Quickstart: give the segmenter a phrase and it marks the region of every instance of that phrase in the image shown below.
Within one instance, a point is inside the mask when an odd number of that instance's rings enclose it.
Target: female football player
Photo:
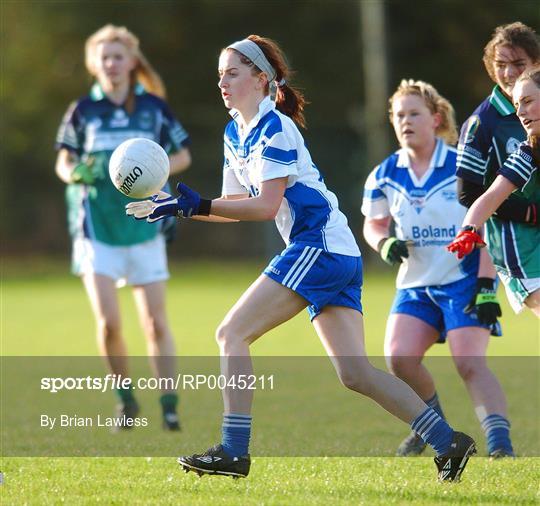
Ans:
[[[390,118],[401,148],[376,167],[366,182],[362,210],[365,216],[364,233],[366,240],[390,264],[401,264],[397,279],[397,291],[387,324],[385,354],[391,371],[409,384],[425,402],[443,416],[432,376],[422,362],[425,353],[434,343],[448,341],[455,364],[466,385],[486,434],[489,454],[493,456],[512,455],[505,398],[497,379],[489,369],[485,358],[491,327],[496,327],[500,309],[492,289],[496,273],[486,254],[479,275],[479,254],[460,263],[441,246],[448,244],[456,234],[466,210],[457,200],[455,168],[456,152],[451,146],[458,138],[452,105],[430,85],[421,81],[403,80],[390,100]],[[422,452],[426,444],[413,431],[398,448],[397,455],[414,455]],[[397,234],[391,236],[390,227],[393,222]]]
[[[457,168],[459,200],[468,208],[478,199],[495,179],[507,158],[515,152],[527,136],[513,105],[512,95],[514,86],[519,76],[529,67],[540,63],[540,40],[534,29],[519,22],[498,26],[485,47],[483,60],[487,72],[496,85],[490,95],[476,109],[462,127],[458,148]],[[526,192],[513,192],[486,221],[485,232],[487,247],[501,279],[504,283],[507,296],[514,311],[519,312],[524,306],[524,301],[540,286],[531,280],[540,277],[540,266],[533,260],[538,257],[538,197],[534,203],[533,195]],[[523,282],[512,281],[513,279],[528,280]],[[529,304],[534,302],[529,298]]]
[[[108,175],[108,161],[114,149],[125,140],[136,137],[149,138],[161,144],[169,154],[171,173],[181,172],[190,166],[189,137],[164,101],[165,91],[162,81],[141,52],[138,39],[124,27],[107,25],[89,37],[86,43],[86,68],[95,81],[89,95],[78,100],[69,107],[58,132],[56,173],[67,185],[66,193],[69,227],[73,242],[72,268],[74,273],[82,278],[96,320],[99,351],[106,357],[112,373],[128,377],[127,350],[123,336],[116,287],[125,284],[131,285],[141,324],[147,339],[148,351],[155,374],[161,377],[174,376],[175,346],[165,313],[165,282],[168,276],[164,229],[157,224],[139,223],[127,218],[123,210],[129,199],[116,190]],[[161,399],[164,429],[179,430],[179,423],[176,411],[177,395],[172,391],[163,391]],[[118,408],[122,427],[129,428],[131,419],[138,413],[139,408],[130,389],[118,390],[120,401]]]
[[[535,66],[521,74],[513,89],[513,99],[517,114],[527,134],[528,138],[504,163],[492,185],[470,208],[463,221],[463,227],[457,237],[447,249],[456,252],[459,258],[471,253],[479,246],[485,245],[478,231],[506,200],[513,193],[521,196],[534,204],[529,207],[529,212],[535,212],[540,206],[540,183],[538,179],[538,173],[540,165],[540,66]],[[515,270],[509,273],[499,267],[499,275],[503,281],[510,301],[519,302],[513,305],[518,312],[525,304],[540,318],[540,230],[537,217],[533,216],[530,222],[537,224],[528,228],[528,243],[520,245],[520,255],[516,257]],[[505,242],[489,244],[490,253],[497,257],[502,255],[497,249],[510,249],[510,245]],[[513,223],[509,221],[506,227],[512,228]]]
[[[207,221],[274,220],[287,246],[271,263],[231,309],[217,329],[216,336],[221,352],[222,373],[228,378],[253,373],[249,346],[261,336],[307,308],[316,331],[332,362],[342,383],[349,388],[370,397],[395,416],[412,425],[435,450],[440,479],[451,480],[458,479],[470,454],[475,451],[475,443],[469,436],[454,431],[402,381],[371,366],[365,354],[361,297],[362,271],[360,252],[345,217],[339,210],[336,196],[328,190],[307,149],[297,125],[304,126],[304,97],[288,82],[290,72],[280,48],[270,39],[252,35],[246,39],[233,43],[222,51],[219,60],[219,87],[224,102],[232,117],[225,129],[222,197],[211,200],[200,199],[199,194],[182,184],[178,184],[179,198],[161,194],[151,200],[127,205],[127,213],[152,222],[166,216],[194,217]],[[250,466],[248,450],[251,428],[252,390],[224,389],[224,415],[222,429],[222,442],[203,453],[180,458],[179,462],[185,469],[210,474],[247,476]]]

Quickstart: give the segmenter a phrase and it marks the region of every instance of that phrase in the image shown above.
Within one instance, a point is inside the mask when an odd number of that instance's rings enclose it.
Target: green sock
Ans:
[[[132,404],[136,402],[134,397],[132,388],[116,388],[116,393],[120,399],[121,403],[125,405]]]
[[[178,404],[178,395],[175,393],[169,393],[161,395],[160,399],[160,403],[162,407],[163,414],[170,413],[176,413],[176,409]]]

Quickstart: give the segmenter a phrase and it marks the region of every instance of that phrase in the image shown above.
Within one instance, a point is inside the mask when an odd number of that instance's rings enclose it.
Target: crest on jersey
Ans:
[[[410,202],[412,206],[418,214],[422,211],[425,205],[426,190],[416,189],[410,192]]]
[[[468,121],[466,135],[464,141],[466,143],[471,143],[474,139],[477,131],[480,125],[480,119],[478,115],[472,115]]]
[[[511,137],[507,139],[506,146],[506,151],[508,155],[509,155],[517,151],[519,147],[520,143],[520,141],[515,138]]]
[[[110,127],[113,128],[122,128],[128,126],[129,122],[129,118],[126,114],[122,109],[119,108],[114,111],[113,116],[113,117],[110,121]]]
[[[457,192],[452,190],[445,190],[441,192],[443,197],[446,201],[452,201],[457,200]]]

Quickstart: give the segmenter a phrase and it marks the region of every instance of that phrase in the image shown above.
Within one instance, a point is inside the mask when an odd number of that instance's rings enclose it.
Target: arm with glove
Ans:
[[[203,221],[229,222],[242,221],[264,221],[274,219],[282,202],[286,186],[287,177],[262,182],[260,195],[250,198],[228,198],[224,197],[212,200],[202,199],[198,193],[182,183],[177,184],[178,197],[172,196],[162,192],[149,200],[128,203],[125,213],[139,219],[144,219],[149,222],[154,222],[169,216],[199,219]]]
[[[390,265],[401,264],[409,255],[407,241],[401,240],[395,237],[389,236],[391,220],[390,216],[382,219],[366,218],[363,231],[365,239],[372,248],[379,252],[382,259]]]
[[[495,325],[497,322],[497,318],[502,316],[501,308],[496,295],[497,287],[495,268],[487,250],[483,249],[480,253],[480,261],[478,275],[474,293],[469,303],[464,309],[464,313],[475,312],[479,322],[485,325]]]
[[[459,259],[473,252],[475,249],[484,247],[485,243],[478,232],[499,207],[517,187],[509,180],[504,177],[499,175],[485,193],[472,204],[467,213],[463,222],[463,226],[452,242],[446,247],[450,252],[455,253]]]
[[[84,162],[80,161],[78,157],[72,152],[64,148],[59,151],[56,163],[56,172],[60,179],[67,184],[83,184],[90,185],[94,184],[96,180],[105,178],[104,162],[100,155],[92,155],[87,157]]]

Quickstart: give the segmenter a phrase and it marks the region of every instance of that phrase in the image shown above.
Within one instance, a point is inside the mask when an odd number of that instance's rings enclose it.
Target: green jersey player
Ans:
[[[461,257],[484,245],[482,240],[476,230],[489,218],[505,199],[512,193],[531,200],[535,206],[531,208],[533,214],[540,203],[540,185],[538,179],[538,173],[540,165],[540,66],[535,66],[521,75],[513,90],[513,98],[517,109],[517,113],[528,135],[528,140],[520,145],[517,151],[506,160],[493,183],[483,195],[472,205],[463,222],[464,227],[454,242],[449,248]],[[531,308],[536,315],[540,317],[540,228],[529,226],[528,235],[522,237],[524,242],[513,245],[518,253],[516,258],[518,274],[501,273],[501,277],[506,286],[510,299],[520,305],[524,304]],[[511,221],[507,226],[511,227],[515,225]],[[537,221],[537,217],[533,215],[532,220]],[[507,243],[502,243],[503,249]]]
[[[511,97],[516,80],[527,67],[540,60],[540,43],[534,30],[519,22],[498,27],[484,50],[484,62],[489,75],[496,84],[491,94],[475,111],[462,128],[458,149],[457,172],[461,203],[469,208],[493,181],[508,157],[514,153],[525,139],[526,134],[516,114]],[[490,254],[501,279],[505,284],[511,305],[516,311],[520,310],[526,297],[532,293],[529,289],[518,291],[510,279],[528,279],[540,276],[539,264],[533,260],[538,242],[538,199],[530,192],[516,192],[500,205],[486,223],[486,238]]]
[[[73,242],[73,270],[83,281],[95,315],[100,353],[107,357],[111,372],[127,377],[127,351],[122,332],[116,287],[125,283],[132,286],[141,322],[146,335],[153,368],[159,377],[174,376],[174,343],[165,312],[165,282],[168,276],[164,231],[159,225],[135,222],[125,217],[124,206],[130,200],[114,188],[108,174],[108,160],[114,149],[125,140],[136,137],[148,138],[161,144],[170,155],[171,173],[183,171],[190,165],[189,137],[163,100],[164,88],[159,76],[152,68],[140,50],[138,39],[125,28],[107,25],[91,36],[86,43],[86,65],[89,72],[97,80],[90,93],[70,106],[59,129],[56,146],[58,153],[56,172],[67,185],[68,222]],[[122,427],[131,427],[139,408],[130,389],[118,390],[120,398],[119,413]],[[176,413],[177,393],[168,390],[161,393],[164,428],[178,431],[179,425]]]

